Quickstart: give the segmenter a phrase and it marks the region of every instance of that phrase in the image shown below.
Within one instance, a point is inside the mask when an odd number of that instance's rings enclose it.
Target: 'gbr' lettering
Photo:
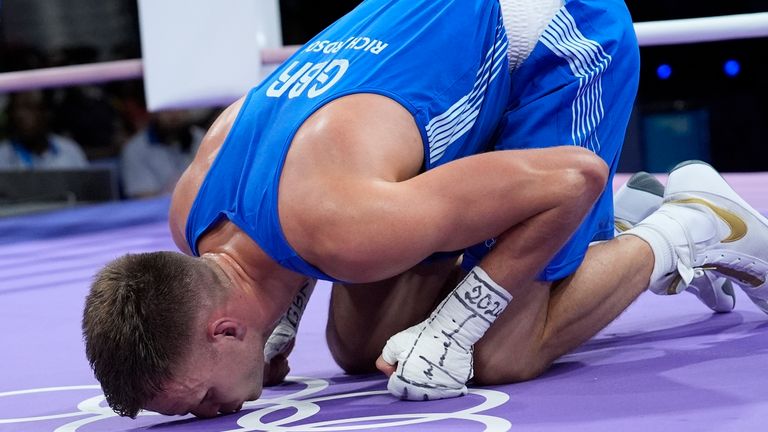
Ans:
[[[299,67],[300,62],[297,61],[293,63],[279,76],[277,80],[270,85],[266,92],[267,97],[279,98],[284,95],[286,91],[290,90],[288,94],[288,98],[295,98],[301,96],[306,91],[308,98],[314,98],[323,94],[336,84],[344,75],[347,71],[349,67],[349,61],[345,59],[337,59],[327,62],[323,62],[315,64],[308,62]]]

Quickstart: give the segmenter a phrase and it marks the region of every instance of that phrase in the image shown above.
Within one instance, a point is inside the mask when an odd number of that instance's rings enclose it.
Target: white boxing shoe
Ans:
[[[617,234],[629,230],[661,207],[665,189],[663,184],[651,174],[642,171],[635,174],[623,185],[619,189],[614,196],[615,229]],[[696,274],[688,286],[674,287],[675,293],[685,290],[696,296],[703,303],[714,312],[722,313],[731,312],[735,306],[735,295],[731,281],[706,270],[702,270]],[[672,283],[672,277],[667,282]],[[662,294],[667,294],[666,289]]]
[[[695,277],[701,277],[708,273],[729,279],[741,287],[751,300],[764,312],[768,312],[768,220],[743,200],[711,166],[699,161],[691,161],[679,165],[670,173],[662,207],[632,230],[634,234],[646,239],[654,248],[659,269],[654,269],[665,274],[652,280],[649,289],[660,294],[675,294],[688,287]]]
[[[663,204],[664,186],[654,176],[646,172],[640,171],[631,176],[629,180],[619,188],[619,189],[614,195],[614,211],[615,229],[617,234],[629,230],[658,209]]]

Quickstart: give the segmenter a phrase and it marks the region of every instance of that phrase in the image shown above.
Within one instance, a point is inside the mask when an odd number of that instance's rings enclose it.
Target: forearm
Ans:
[[[295,338],[302,316],[313,292],[317,281],[310,278],[305,283],[299,290],[284,315],[283,314],[266,343],[264,351],[265,360],[268,364],[277,354],[284,354],[287,356],[288,347],[292,348],[292,343]]]
[[[312,240],[313,249],[326,244],[328,248],[301,254],[329,274],[341,280],[358,283],[382,280],[403,272],[437,251],[459,250],[503,233],[547,211],[568,205],[577,200],[585,202],[587,207],[592,205],[594,197],[584,199],[586,188],[591,192],[605,187],[607,169],[601,160],[588,151],[574,147],[559,147],[548,149],[524,150],[488,153],[457,160],[401,182],[369,181],[335,188],[337,195],[329,201],[348,205],[324,205],[326,210],[317,222],[316,238]]]

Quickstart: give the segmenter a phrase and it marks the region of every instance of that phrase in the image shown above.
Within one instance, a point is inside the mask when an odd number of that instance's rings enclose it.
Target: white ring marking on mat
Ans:
[[[469,393],[484,398],[483,402],[478,405],[452,412],[434,412],[380,415],[328,420],[297,425],[290,424],[310,418],[320,412],[322,408],[316,403],[340,399],[357,398],[388,394],[387,390],[364,391],[329,395],[303,399],[326,389],[331,383],[321,379],[302,377],[289,377],[290,381],[301,383],[307,387],[293,393],[244,403],[243,410],[256,409],[244,412],[237,422],[241,429],[234,429],[225,432],[272,431],[297,432],[301,431],[316,432],[362,430],[376,428],[398,427],[454,419],[460,419],[484,424],[486,431],[508,431],[512,426],[506,419],[478,413],[503,405],[510,398],[506,393],[485,389],[471,389]],[[77,404],[78,411],[41,416],[0,419],[0,424],[27,423],[81,416],[90,416],[59,426],[54,432],[75,432],[82,426],[118,416],[107,406],[102,405],[105,399],[102,393],[84,400]],[[101,390],[99,385],[82,385],[78,386],[50,387],[4,392],[0,394],[0,398],[29,394],[83,390]],[[296,410],[292,415],[267,423],[261,421],[266,415],[286,409]],[[138,416],[160,416],[155,412],[141,411]]]

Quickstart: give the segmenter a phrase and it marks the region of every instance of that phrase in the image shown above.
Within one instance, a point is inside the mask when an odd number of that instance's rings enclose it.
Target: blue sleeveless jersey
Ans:
[[[285,158],[295,134],[304,121],[317,110],[337,98],[356,93],[371,93],[386,96],[398,102],[414,116],[424,142],[424,169],[428,170],[453,160],[485,150],[504,112],[509,95],[510,83],[506,37],[497,0],[368,0],[313,39],[257,87],[251,90],[200,189],[188,216],[186,234],[190,249],[198,256],[197,239],[225,217],[243,230],[273,259],[284,267],[311,277],[334,280],[302,259],[285,239],[278,215],[278,185]]]

